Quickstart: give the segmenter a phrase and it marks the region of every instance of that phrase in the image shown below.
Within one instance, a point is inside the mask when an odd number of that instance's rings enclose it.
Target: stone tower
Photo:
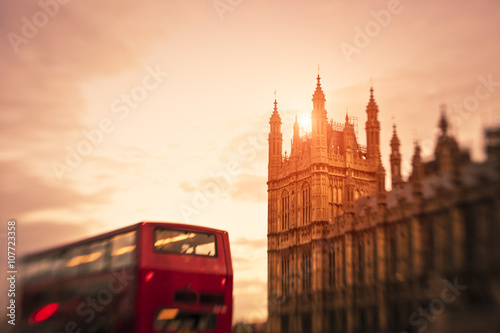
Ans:
[[[326,99],[321,84],[321,79],[318,74],[315,90],[312,97],[312,132],[300,134],[297,118],[294,123],[291,156],[282,156],[282,143],[281,120],[275,99],[273,112],[270,119],[268,181],[268,276],[269,314],[267,326],[268,332],[324,332],[329,326],[328,318],[324,315],[325,307],[324,293],[334,284],[345,285],[352,283],[353,273],[349,268],[334,275],[330,268],[329,260],[337,262],[338,267],[350,267],[352,242],[348,236],[337,244],[338,250],[333,255],[326,248],[324,243],[327,230],[332,227],[343,228],[342,222],[336,223],[337,217],[344,216],[348,219],[354,217],[354,202],[361,197],[378,193],[382,206],[384,202],[385,186],[385,171],[381,165],[380,146],[380,124],[378,120],[378,110],[372,87],[366,109],[367,118],[366,125],[367,147],[358,144],[357,119],[346,114],[344,123],[329,121],[325,105]]]

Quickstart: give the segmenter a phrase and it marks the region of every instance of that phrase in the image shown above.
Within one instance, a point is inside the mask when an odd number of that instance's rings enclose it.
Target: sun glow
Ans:
[[[298,123],[299,123],[300,133],[302,135],[306,133],[310,133],[312,131],[312,127],[311,116],[309,115],[304,114],[304,115],[299,116]]]

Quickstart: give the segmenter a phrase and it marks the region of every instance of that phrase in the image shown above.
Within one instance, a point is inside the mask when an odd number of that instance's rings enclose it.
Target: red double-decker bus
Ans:
[[[233,274],[228,235],[226,231],[198,226],[172,223],[142,222],[134,225],[25,257],[22,262],[22,319],[16,326],[16,332],[71,333],[96,332],[134,332],[141,333],[156,332],[231,332]]]

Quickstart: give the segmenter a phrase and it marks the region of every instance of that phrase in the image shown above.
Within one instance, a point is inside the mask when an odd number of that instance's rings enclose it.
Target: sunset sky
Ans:
[[[0,0],[0,197],[1,243],[5,242],[7,221],[13,217],[18,222],[18,251],[26,253],[145,220],[185,222],[229,230],[235,273],[235,320],[260,320],[266,317],[267,235],[267,137],[275,90],[283,123],[284,147],[289,153],[292,125],[296,114],[304,130],[308,131],[318,65],[329,118],[343,123],[346,112],[358,118],[358,135],[362,144],[366,142],[364,127],[371,78],[381,121],[382,158],[388,172],[389,142],[394,121],[402,143],[403,171],[406,176],[415,138],[421,141],[424,156],[432,156],[440,105],[446,104],[454,135],[463,147],[469,147],[475,160],[484,159],[482,127],[500,124],[500,2],[496,0],[467,1],[387,0],[346,1],[252,0],[71,1],[63,0],[17,1]],[[0,259],[5,264],[4,244]]]

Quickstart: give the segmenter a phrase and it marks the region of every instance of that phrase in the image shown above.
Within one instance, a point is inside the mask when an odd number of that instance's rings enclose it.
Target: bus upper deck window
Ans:
[[[214,234],[181,230],[157,228],[154,232],[154,247],[155,251],[167,253],[203,256],[213,257],[217,256],[216,245],[216,237]]]
[[[135,230],[130,232],[126,233],[115,236],[111,238],[111,265],[113,269],[118,268],[130,266],[134,262],[136,245],[136,234]]]

